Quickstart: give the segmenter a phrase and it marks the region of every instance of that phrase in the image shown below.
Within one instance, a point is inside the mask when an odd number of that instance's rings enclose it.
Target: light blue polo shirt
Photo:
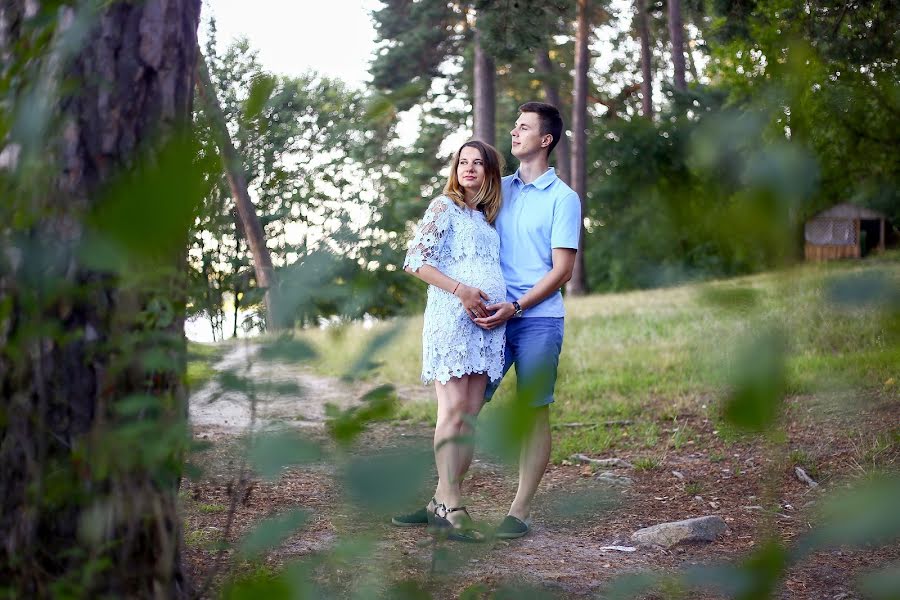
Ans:
[[[552,248],[568,248],[577,249],[581,230],[581,203],[576,193],[555,175],[555,170],[551,167],[533,182],[526,184],[519,178],[519,171],[502,179],[502,205],[495,224],[501,240],[500,258],[502,270],[507,286],[507,300],[511,302],[520,298],[552,269]],[[522,317],[563,317],[565,313],[561,293],[557,291],[538,304],[525,310]]]

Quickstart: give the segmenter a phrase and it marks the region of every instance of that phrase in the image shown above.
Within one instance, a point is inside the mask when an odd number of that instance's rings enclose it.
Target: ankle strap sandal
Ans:
[[[474,527],[472,520],[467,510],[466,506],[462,506],[449,508],[443,503],[437,503],[433,498],[434,508],[428,513],[429,521],[429,525],[434,529],[446,534],[448,539],[456,541],[469,542],[479,542],[484,541],[485,536]],[[461,511],[465,514],[465,518],[458,526],[448,519],[448,514]]]

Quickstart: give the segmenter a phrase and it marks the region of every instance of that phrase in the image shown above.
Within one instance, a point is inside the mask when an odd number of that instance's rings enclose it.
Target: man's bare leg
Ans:
[[[551,446],[551,435],[549,415],[549,406],[543,406],[535,409],[533,427],[523,442],[520,452],[519,467],[519,480],[517,492],[508,514],[523,521],[530,515],[532,501],[549,461]]]

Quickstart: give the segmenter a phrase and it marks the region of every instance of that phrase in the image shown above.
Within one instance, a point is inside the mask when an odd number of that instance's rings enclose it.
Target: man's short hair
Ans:
[[[540,133],[542,136],[548,134],[552,135],[552,141],[548,148],[548,156],[550,155],[560,139],[562,135],[563,127],[563,121],[558,109],[553,105],[541,102],[528,102],[519,106],[519,112],[524,113],[529,112],[538,114],[540,125]]]

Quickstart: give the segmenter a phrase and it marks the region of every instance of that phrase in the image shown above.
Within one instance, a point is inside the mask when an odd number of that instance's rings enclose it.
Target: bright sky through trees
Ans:
[[[201,46],[205,36],[205,25],[211,16],[215,17],[218,30],[218,42],[224,47],[238,37],[245,35],[253,48],[258,50],[260,59],[265,68],[277,74],[298,75],[310,69],[360,87],[370,78],[367,72],[369,59],[374,47],[375,33],[369,14],[378,4],[378,0],[252,0],[204,0],[200,32]]]

